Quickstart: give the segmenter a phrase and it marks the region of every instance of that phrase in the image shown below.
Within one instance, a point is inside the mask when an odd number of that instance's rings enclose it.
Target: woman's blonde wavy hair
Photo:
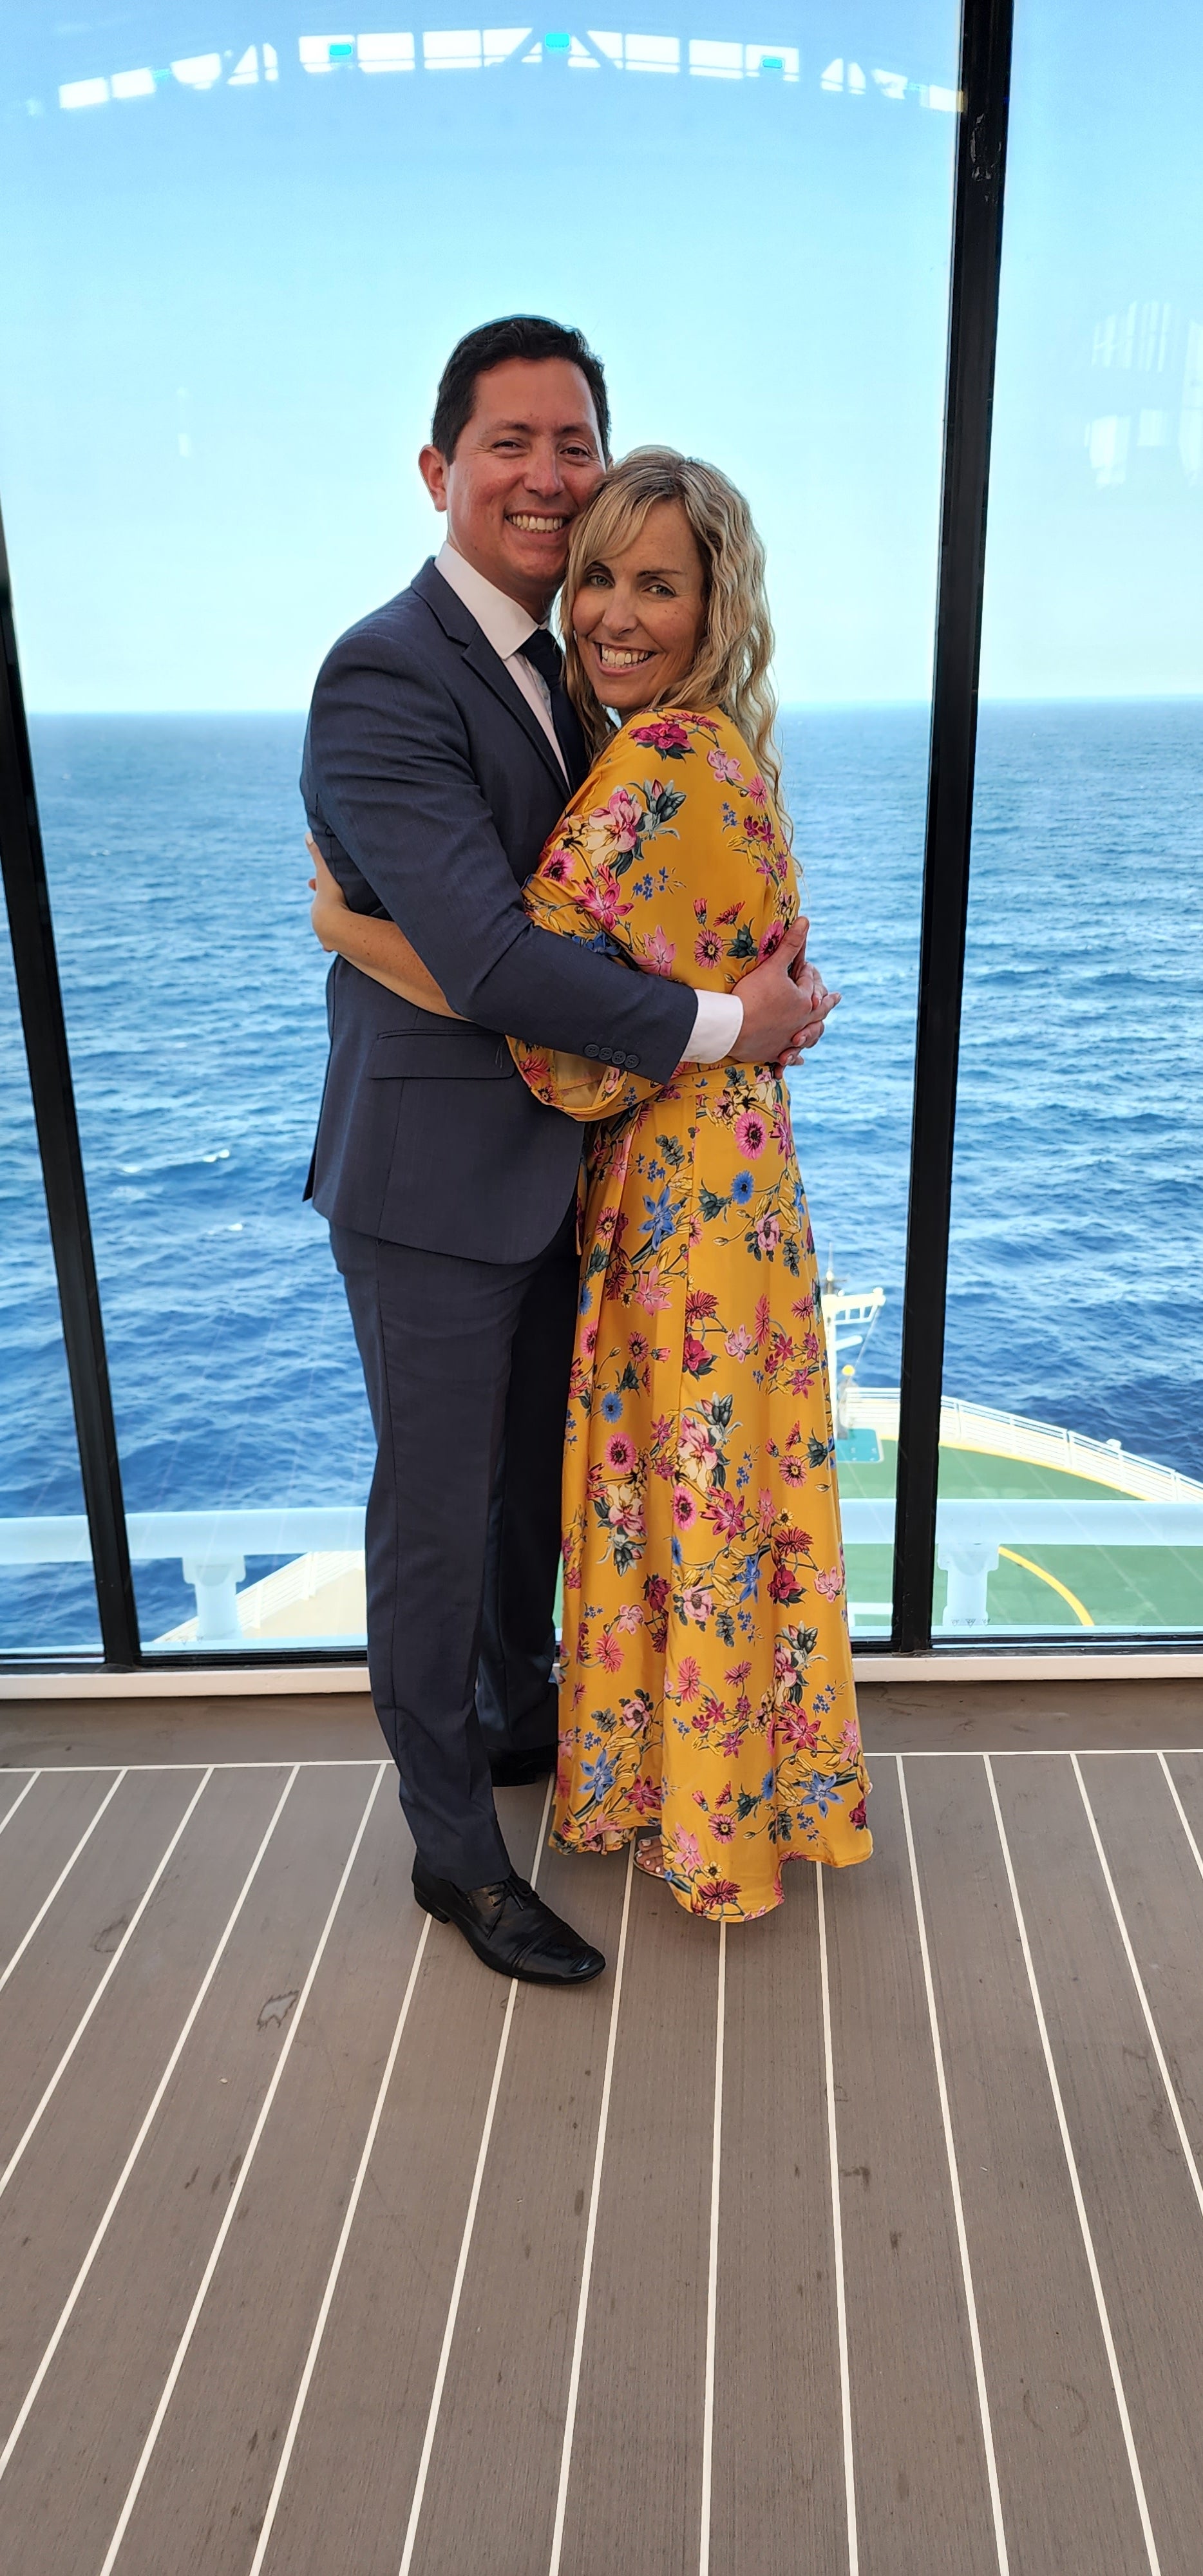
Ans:
[[[566,681],[594,757],[617,728],[587,679],[571,622],[571,606],[591,561],[624,551],[638,535],[653,506],[674,500],[682,504],[702,557],[706,581],[705,625],[694,666],[671,690],[671,704],[699,710],[720,706],[743,736],[770,785],[786,833],[790,828],[780,798],[781,759],[773,735],[778,703],[768,677],[774,641],[765,588],[765,553],[745,498],[717,468],[668,448],[647,446],[617,461],[573,525],[560,612],[566,655]]]

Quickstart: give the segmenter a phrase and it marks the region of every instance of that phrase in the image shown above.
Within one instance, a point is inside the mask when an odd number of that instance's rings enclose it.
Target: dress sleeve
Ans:
[[[535,1045],[512,1036],[508,1042],[522,1078],[538,1100],[583,1123],[615,1117],[656,1096],[665,1086],[622,1065]],[[562,833],[551,843],[524,894],[525,907],[536,925],[627,964],[629,971],[636,972],[629,948],[614,931],[599,925],[596,909],[591,909],[574,875],[564,876],[563,867],[570,856]]]

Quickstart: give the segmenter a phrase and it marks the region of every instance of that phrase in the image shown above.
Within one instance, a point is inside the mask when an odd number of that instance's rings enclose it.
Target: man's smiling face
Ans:
[[[509,359],[477,377],[473,412],[449,460],[430,445],[422,450],[419,466],[437,508],[447,513],[449,538],[458,552],[494,585],[542,620],[561,582],[566,564],[571,524],[599,484],[605,468],[590,389],[581,371],[559,358],[542,360]]]

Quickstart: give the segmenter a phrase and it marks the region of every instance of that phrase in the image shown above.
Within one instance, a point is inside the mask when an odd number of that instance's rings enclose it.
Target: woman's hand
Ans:
[[[306,846],[314,864],[315,874],[307,881],[315,896],[311,911],[311,924],[320,945],[326,953],[336,953],[339,947],[338,930],[339,918],[350,912],[345,896],[337,880],[325,861],[312,835],[306,834]]]

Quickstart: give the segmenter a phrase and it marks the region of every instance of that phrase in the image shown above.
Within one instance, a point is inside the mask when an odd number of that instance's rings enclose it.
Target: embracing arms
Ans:
[[[311,834],[305,838],[315,872],[309,883],[314,893],[310,922],[325,953],[338,954],[369,977],[431,1014],[453,1018],[459,1017],[403,932],[389,919],[352,910]]]
[[[334,648],[315,691],[306,756],[306,796],[314,829],[334,874],[354,898],[365,887],[412,944],[408,960],[375,934],[361,957],[345,944],[371,916],[357,911],[356,926],[325,942],[423,1008],[467,1018],[503,1033],[520,1030],[538,1044],[574,1051],[594,1047],[640,1068],[655,1082],[667,1081],[690,1048],[698,997],[688,984],[636,973],[531,921],[472,765],[464,722],[450,690],[410,643],[400,652],[378,619]],[[790,983],[789,968],[803,951],[800,933],[742,983],[743,1026],[734,1053],[750,1061],[776,1061],[809,1025],[822,980],[806,969],[801,990]],[[412,978],[419,961],[428,981],[422,990]]]

